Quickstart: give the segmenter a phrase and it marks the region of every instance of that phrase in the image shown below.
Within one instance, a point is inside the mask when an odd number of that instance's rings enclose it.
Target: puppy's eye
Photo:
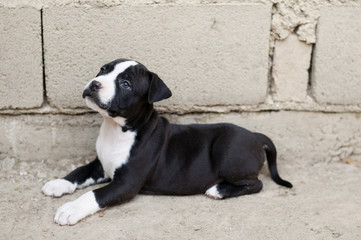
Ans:
[[[100,70],[96,76],[97,77],[104,74],[106,69],[106,67],[104,66],[100,68]]]
[[[120,84],[121,87],[125,89],[131,89],[131,86],[129,81],[122,81]]]

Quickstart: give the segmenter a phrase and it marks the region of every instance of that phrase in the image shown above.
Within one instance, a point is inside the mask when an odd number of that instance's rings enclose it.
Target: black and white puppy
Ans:
[[[262,134],[251,132],[235,125],[225,123],[219,124],[179,125],[171,124],[164,118],[159,116],[157,112],[153,107],[153,103],[171,97],[171,92],[162,80],[143,65],[135,61],[123,59],[118,59],[103,66],[97,76],[86,85],[83,95],[88,106],[102,115],[104,119],[96,143],[97,158],[92,162],[73,171],[64,178],[53,180],[45,184],[42,190],[45,195],[59,197],[64,194],[72,194],[76,189],[99,183],[111,182],[105,186],[86,193],[77,199],[61,206],[57,211],[55,217],[55,222],[61,225],[71,225],[103,208],[124,202],[132,198],[138,193],[151,194],[184,195],[204,193],[208,196],[215,199],[221,199],[260,192],[263,183],[258,179],[258,174],[266,158],[272,179],[280,185],[291,188],[292,184],[281,179],[278,174],[276,166],[276,148],[269,138]]]

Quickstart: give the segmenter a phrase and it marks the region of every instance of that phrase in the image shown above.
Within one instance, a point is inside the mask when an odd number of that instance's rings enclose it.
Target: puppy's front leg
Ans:
[[[109,179],[106,175],[98,158],[95,159],[95,160],[84,166],[78,168],[73,171],[65,177],[63,178],[53,180],[46,183],[42,189],[43,193],[48,196],[59,197],[65,194],[70,194],[74,192],[76,188],[81,188],[97,183],[105,182],[109,180]]]
[[[59,208],[58,209],[55,215],[54,222],[59,224],[60,225],[74,225],[80,220],[84,218],[89,215],[93,214],[99,210],[100,210],[100,208],[95,198],[93,191],[89,191],[81,196],[77,199],[73,201],[69,202],[66,203]]]
[[[111,183],[105,186],[92,191],[86,193],[74,201],[66,203],[59,208],[56,213],[54,221],[60,225],[74,225],[80,220],[94,213],[103,208],[110,206],[116,205],[131,199],[139,192],[143,185],[145,180],[144,176],[138,172],[138,177],[134,172],[126,170],[117,173],[114,177]],[[135,175],[138,178],[134,178]]]

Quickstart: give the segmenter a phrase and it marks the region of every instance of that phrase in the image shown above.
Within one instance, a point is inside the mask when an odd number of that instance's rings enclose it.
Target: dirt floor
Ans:
[[[83,220],[74,226],[58,226],[52,222],[56,209],[64,203],[73,200],[90,189],[77,190],[73,195],[67,195],[60,198],[44,197],[40,190],[44,183],[57,177],[62,177],[69,171],[79,165],[81,161],[64,160],[56,162],[51,161],[35,162],[20,162],[9,158],[1,161],[0,190],[0,239],[107,239],[248,239],[348,239],[352,240],[361,239],[361,168],[358,164],[335,163],[306,166],[299,163],[292,166],[279,166],[281,176],[293,183],[295,187],[291,190],[277,185],[271,181],[267,169],[263,169],[260,177],[264,184],[263,190],[257,194],[222,200],[212,200],[203,195],[179,197],[169,196],[151,196],[139,195],[130,202],[97,213]]]

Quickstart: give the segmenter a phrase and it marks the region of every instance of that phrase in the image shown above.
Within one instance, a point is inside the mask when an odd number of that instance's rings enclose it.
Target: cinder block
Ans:
[[[32,108],[41,106],[43,99],[43,85],[42,62],[41,29],[41,18],[39,10],[32,8],[14,8],[0,7],[0,81],[1,85],[0,90],[0,109],[19,108]]]
[[[308,84],[308,70],[310,66],[312,47],[312,45],[307,44],[299,40],[297,35],[291,34],[288,38],[282,41],[276,41],[273,62],[273,68],[272,75],[274,82],[275,91],[274,98],[277,101],[290,101],[301,102],[306,101]]]
[[[118,6],[106,8],[95,8],[63,6],[44,8],[44,25],[47,93],[51,104],[59,107],[68,108],[85,107],[84,102],[81,98],[82,90],[86,83],[96,75],[101,65],[117,58],[123,57],[138,60],[160,76],[173,91],[173,97],[160,104],[169,106],[174,104],[183,106],[229,104],[256,104],[264,101],[267,90],[268,55],[271,6],[267,4],[248,4],[218,5],[186,5]]]
[[[344,104],[361,104],[361,11],[361,7],[332,6],[334,7],[322,7],[320,14],[320,18],[317,30],[317,40],[314,57],[313,78],[313,92],[317,101],[321,103]]]
[[[91,114],[77,116],[65,115],[30,115],[8,116],[0,116],[0,159],[7,157],[12,157],[27,161],[28,160],[61,159],[67,158],[68,159],[91,158],[96,156],[95,147],[95,143],[99,130],[102,118],[99,115]]]

